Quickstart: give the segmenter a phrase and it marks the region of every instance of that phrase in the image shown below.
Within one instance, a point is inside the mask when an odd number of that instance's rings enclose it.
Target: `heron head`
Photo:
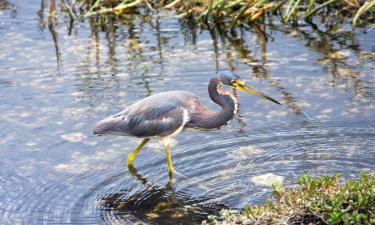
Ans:
[[[277,104],[281,105],[279,102],[272,98],[259,91],[254,89],[249,86],[238,76],[232,73],[228,72],[222,72],[219,74],[220,82],[224,85],[225,85],[233,87],[239,90],[244,91],[251,94],[255,95],[273,102]]]

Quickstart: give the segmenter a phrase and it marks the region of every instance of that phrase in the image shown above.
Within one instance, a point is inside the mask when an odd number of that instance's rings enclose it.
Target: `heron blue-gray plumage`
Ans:
[[[94,134],[102,135],[107,134],[113,134],[133,136],[144,139],[128,157],[127,164],[131,166],[137,154],[150,139],[162,139],[165,145],[166,150],[169,174],[172,175],[173,171],[172,162],[168,142],[169,138],[178,134],[185,129],[210,130],[218,129],[224,126],[233,118],[237,111],[238,101],[236,97],[231,92],[223,90],[220,86],[225,85],[233,87],[266,99],[278,104],[281,104],[272,98],[248,86],[237,76],[231,73],[220,73],[211,79],[208,86],[208,92],[211,99],[223,108],[217,112],[212,112],[206,109],[201,103],[198,96],[191,92],[187,91],[172,91],[162,92],[145,98],[133,104],[121,112],[112,116],[107,117],[98,123],[93,130]]]

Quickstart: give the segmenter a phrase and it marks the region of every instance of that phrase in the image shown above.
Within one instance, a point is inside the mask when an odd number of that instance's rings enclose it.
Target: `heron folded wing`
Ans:
[[[149,96],[133,104],[118,114],[111,116],[99,122],[94,129],[94,134],[109,134],[130,135],[140,137],[166,136],[174,133],[174,132],[182,130],[183,126],[189,121],[191,106],[190,102],[198,99],[198,97],[190,92],[182,91],[171,91],[167,92],[164,92]]]
[[[184,126],[184,123],[186,123],[186,117],[183,108],[179,107],[175,107],[168,110],[160,109],[164,113],[160,113],[157,109],[153,109],[154,113],[149,112],[145,112],[131,115],[128,115],[128,121],[122,124],[120,128],[121,131],[137,137],[162,137],[167,136],[173,133]]]

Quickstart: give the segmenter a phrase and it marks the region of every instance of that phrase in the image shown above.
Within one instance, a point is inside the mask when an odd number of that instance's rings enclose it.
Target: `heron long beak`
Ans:
[[[261,92],[250,87],[243,82],[241,81],[235,81],[234,83],[233,81],[233,86],[240,90],[244,91],[249,93],[260,97],[266,99],[280,105],[282,104],[280,103],[274,99],[268,96]]]

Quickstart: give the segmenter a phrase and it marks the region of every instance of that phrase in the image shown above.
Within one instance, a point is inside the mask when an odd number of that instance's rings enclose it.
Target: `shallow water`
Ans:
[[[211,213],[217,213],[222,207],[240,209],[250,203],[262,203],[270,193],[269,182],[280,181],[293,186],[296,178],[303,174],[316,175],[331,175],[339,172],[346,178],[356,177],[360,171],[375,173],[375,29],[353,29],[349,26],[344,26],[334,34],[327,32],[325,26],[295,28],[277,23],[266,27],[267,37],[249,27],[238,28],[235,32],[223,33],[219,29],[208,31],[172,17],[166,11],[152,17],[136,16],[113,21],[113,25],[98,27],[88,21],[76,22],[72,25],[61,15],[53,30],[47,27],[47,11],[40,11],[42,2],[18,0],[0,10],[0,220],[2,224],[125,224],[142,222],[148,224],[187,224],[198,223]],[[140,141],[130,137],[96,137],[91,132],[93,124],[106,116],[119,111],[138,100],[154,93],[176,89],[190,90],[201,96],[203,103],[213,110],[220,109],[208,99],[207,88],[208,80],[219,70],[233,71],[254,87],[281,101],[282,107],[243,93],[237,93],[241,103],[239,115],[225,128],[211,132],[183,132],[173,140],[172,156],[176,174],[172,182],[168,178],[164,152],[160,144],[152,142],[141,151],[134,164],[135,168],[129,171],[125,165],[126,156]]]

